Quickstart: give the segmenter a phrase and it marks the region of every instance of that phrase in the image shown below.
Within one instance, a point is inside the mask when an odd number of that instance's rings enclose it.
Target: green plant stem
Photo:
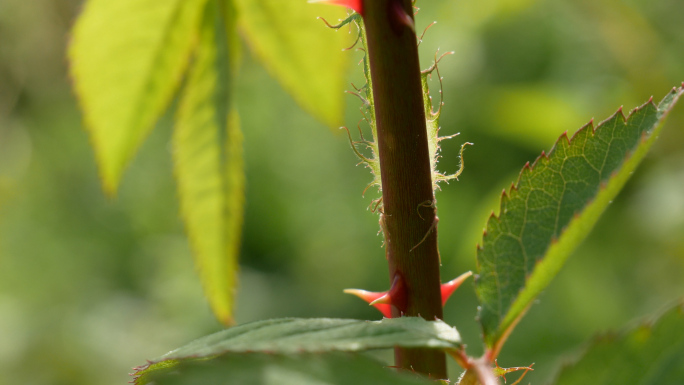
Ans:
[[[437,220],[433,204],[434,198],[427,137],[416,35],[412,26],[413,12],[411,0],[365,0],[364,5],[364,22],[366,31],[375,107],[382,185],[383,212],[381,219],[385,233],[386,251],[389,266],[390,282],[394,282],[398,274],[403,280],[405,289],[401,299],[392,298],[392,316],[421,316],[429,321],[443,317],[440,289],[439,256],[437,245]],[[446,378],[446,365],[444,352],[433,350],[397,348],[395,352],[396,365],[437,378]],[[400,11],[409,15],[410,23],[405,22],[409,19],[399,17]]]

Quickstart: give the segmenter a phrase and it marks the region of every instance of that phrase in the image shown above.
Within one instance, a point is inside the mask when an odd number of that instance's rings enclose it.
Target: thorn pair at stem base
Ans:
[[[378,310],[387,318],[392,318],[391,311],[392,304],[401,310],[405,308],[406,304],[406,289],[403,283],[403,280],[400,275],[396,275],[390,290],[383,292],[372,292],[360,289],[345,289],[343,293],[351,294],[356,296],[367,302]],[[458,277],[448,282],[441,285],[441,291],[442,305],[443,307],[453,293],[466,279],[472,275],[471,271],[462,274]]]

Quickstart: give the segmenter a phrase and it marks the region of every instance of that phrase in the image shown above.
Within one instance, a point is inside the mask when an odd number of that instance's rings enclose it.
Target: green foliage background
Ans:
[[[131,367],[220,328],[204,299],[179,218],[169,150],[170,115],[163,119],[125,174],[118,198],[109,201],[101,191],[94,160],[67,78],[65,53],[70,28],[82,2],[74,0],[0,1],[0,383],[51,384],[124,384]],[[563,131],[573,132],[591,118],[604,119],[622,105],[629,110],[655,94],[656,100],[684,79],[684,27],[680,19],[684,5],[678,0],[516,0],[419,2],[418,29],[437,19],[420,46],[426,68],[438,47],[458,52],[441,62],[446,105],[441,118],[443,135],[462,132],[458,139],[442,143],[441,171],[455,172],[462,140],[476,143],[466,154],[466,168],[460,179],[438,193],[440,247],[445,281],[475,266],[475,248],[488,215],[496,206],[501,190],[509,186],[524,163],[548,148]],[[379,314],[353,297],[341,294],[343,288],[387,289],[388,281],[376,216],[365,210],[374,193],[360,194],[372,177],[358,166],[342,132],[332,132],[301,110],[250,55],[245,55],[237,95],[244,133],[247,174],[247,202],[236,321],[240,323],[272,317],[344,317],[378,319]],[[633,318],[650,314],[684,293],[684,111],[675,107],[660,140],[593,232],[513,333],[499,360],[502,366],[536,365],[525,381],[545,384],[562,362],[596,332],[620,328]],[[458,327],[471,355],[480,351],[474,290],[466,283],[446,306],[445,321]],[[360,118],[357,100],[349,96],[346,121],[352,128]],[[349,79],[359,86],[362,68],[353,66]],[[361,57],[350,52],[354,64]]]

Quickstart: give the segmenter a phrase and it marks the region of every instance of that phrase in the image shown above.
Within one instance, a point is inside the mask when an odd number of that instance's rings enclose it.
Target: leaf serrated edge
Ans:
[[[645,104],[634,108],[626,118],[621,107],[612,115],[595,126],[592,120],[580,128],[570,139],[567,135],[567,131],[562,134],[548,154],[543,151],[530,166],[528,161],[521,171],[516,182],[511,185],[509,192],[503,191],[498,215],[492,212],[487,222],[483,235],[483,241],[492,220],[500,222],[500,218],[504,213],[504,200],[508,200],[518,191],[518,187],[524,174],[532,172],[538,163],[547,161],[559,145],[571,146],[578,135],[583,134],[590,128],[592,137],[605,124],[621,116],[624,124],[637,112],[644,108],[651,106],[656,110],[656,125],[649,131],[643,132],[641,140],[642,144],[635,147],[625,158],[620,167],[609,176],[605,181],[600,183],[599,190],[594,198],[603,198],[590,200],[560,232],[562,239],[553,238],[542,260],[537,261],[535,267],[516,297],[507,310],[505,316],[499,316],[499,326],[494,334],[484,336],[488,350],[487,355],[492,359],[496,358],[507,338],[531,305],[537,294],[530,294],[530,286],[546,287],[552,278],[560,269],[570,254],[563,255],[563,249],[567,249],[567,244],[576,244],[588,234],[595,222],[577,229],[579,216],[590,214],[597,219],[607,206],[604,201],[614,198],[632,174],[623,170],[634,170],[649,149],[651,145],[642,146],[647,142],[652,143],[657,137],[667,115],[677,100],[684,92],[684,81],[679,88],[675,87],[656,106],[652,95]],[[612,194],[606,195],[600,193],[609,189]],[[482,243],[477,245],[478,254],[482,249]],[[556,258],[550,257],[556,253],[561,256]],[[478,268],[481,262],[477,259]],[[476,275],[475,282],[480,279]]]
[[[299,350],[295,353],[280,352],[263,350],[236,350],[224,349],[207,354],[191,354],[179,356],[173,354],[197,342],[212,336],[232,330],[259,324],[268,326],[284,324],[304,320],[300,318],[282,318],[258,321],[236,326],[198,339],[181,348],[173,350],[154,360],[147,360],[146,364],[134,368],[130,374],[133,378],[130,382],[136,385],[144,385],[148,383],[144,376],[158,370],[172,367],[186,360],[209,360],[228,353],[264,353],[289,355],[293,354],[343,352],[356,353],[373,349],[388,349],[393,347],[389,345],[382,347],[373,347],[345,349],[309,350]],[[461,337],[457,330],[440,319],[429,321],[419,317],[403,317],[399,318],[389,318],[377,321],[349,319],[314,318],[307,320],[326,321],[347,321],[348,323],[338,326],[345,327],[355,323],[376,324],[391,324],[406,332],[412,332],[418,334],[427,334],[428,341],[419,346],[423,348],[454,350],[462,347]],[[426,333],[421,328],[426,324],[433,325],[434,334]],[[251,331],[248,330],[244,332],[238,331],[237,336],[243,335]],[[324,328],[320,330],[312,330],[313,333],[329,330]],[[405,346],[414,346],[412,343]],[[449,343],[453,346],[445,346]]]
[[[679,300],[672,305],[665,307],[656,314],[629,324],[620,331],[610,331],[601,333],[595,335],[585,342],[578,352],[574,353],[563,359],[555,374],[553,383],[556,383],[559,377],[565,370],[573,367],[578,364],[587,353],[594,347],[602,344],[613,343],[621,339],[629,336],[642,330],[648,330],[650,333],[662,319],[671,312],[678,312],[680,317],[684,317],[684,300]]]
[[[89,2],[79,15],[71,33],[68,44],[67,55],[69,59],[69,68],[68,75],[71,81],[78,105],[83,112],[84,127],[88,134],[88,140],[95,153],[98,174],[104,193],[111,198],[115,196],[119,185],[125,171],[135,156],[137,150],[149,135],[160,115],[164,112],[178,90],[183,77],[188,68],[189,58],[197,40],[197,35],[191,36],[176,72],[172,76],[173,85],[155,107],[147,122],[143,122],[139,127],[144,133],[133,142],[129,142],[121,152],[122,164],[113,166],[106,156],[98,139],[100,135],[95,127],[99,126],[90,112],[92,103],[88,101],[87,93],[82,83],[78,81],[83,71],[79,65],[76,54],[80,45],[77,41],[78,32],[84,23],[83,18],[90,12]],[[165,27],[163,36],[160,40],[165,42],[169,39],[170,29],[174,23],[186,9],[182,3],[178,3]],[[163,55],[161,44],[157,49],[148,69],[151,74]],[[132,125],[135,121],[140,120],[140,103],[138,103],[126,124]],[[139,89],[146,89],[160,80],[150,75]],[[198,10],[203,9],[203,5],[207,0],[201,0],[195,5]],[[198,11],[194,22],[196,27],[199,22],[201,11]],[[144,99],[144,92],[137,97]]]

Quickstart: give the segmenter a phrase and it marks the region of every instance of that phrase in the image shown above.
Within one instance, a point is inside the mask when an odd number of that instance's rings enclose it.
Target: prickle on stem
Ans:
[[[388,294],[385,292],[373,292],[360,289],[346,289],[342,292],[354,295],[371,304],[383,314],[387,318],[391,318],[391,308],[390,304],[380,303],[374,302],[378,299]]]
[[[373,292],[360,289],[345,289],[343,293],[351,294],[356,296],[367,302],[378,310],[387,318],[392,318],[391,313],[391,306],[394,305],[402,312],[406,305],[406,297],[405,288],[402,277],[397,274],[390,290],[383,292]],[[444,306],[449,298],[468,277],[472,276],[472,271],[469,271],[448,282],[441,285],[441,289],[442,305]]]
[[[468,277],[472,276],[472,271],[469,271],[462,274],[456,278],[446,283],[441,284],[441,290],[442,306],[444,306],[450,297],[460,286]]]
[[[363,16],[363,0],[309,0],[309,3],[321,3],[335,5],[343,6],[349,8],[353,10]]]
[[[406,301],[407,297],[406,292],[406,287],[403,278],[400,274],[396,274],[391,287],[390,290],[383,292],[372,292],[360,289],[345,289],[344,293],[355,295],[376,308],[387,318],[392,318],[391,308],[394,304],[402,314],[406,309]]]

